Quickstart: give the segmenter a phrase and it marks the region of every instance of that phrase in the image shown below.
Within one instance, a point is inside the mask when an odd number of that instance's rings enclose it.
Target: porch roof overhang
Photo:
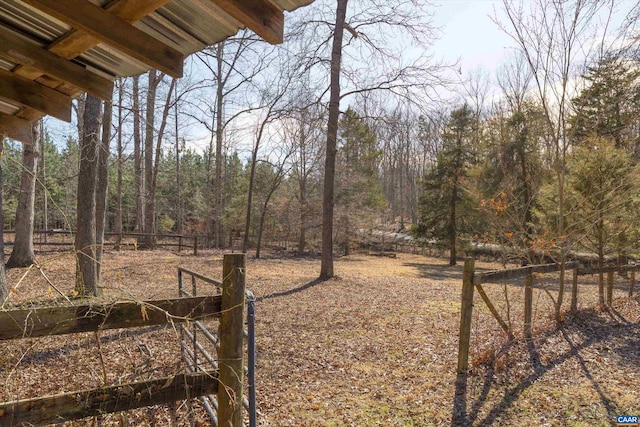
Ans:
[[[114,78],[137,75],[149,69],[157,69],[173,77],[182,77],[184,57],[236,34],[240,28],[248,28],[271,44],[283,42],[284,11],[292,11],[314,0],[1,0],[0,5],[0,135],[28,143],[32,140],[31,123],[47,114],[65,121],[71,121],[71,99],[84,91],[105,100],[111,100]]]

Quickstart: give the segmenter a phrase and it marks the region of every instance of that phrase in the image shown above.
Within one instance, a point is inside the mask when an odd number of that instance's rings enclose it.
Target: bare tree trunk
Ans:
[[[297,251],[300,255],[304,253],[304,251],[306,244],[307,215],[306,183],[306,177],[300,177],[301,181],[299,189],[299,196],[300,208],[299,217],[300,225],[298,241],[298,247]]]
[[[123,112],[123,107],[122,102],[124,91],[122,78],[119,80],[118,97],[118,116],[117,139],[117,156],[118,160],[117,167],[117,195],[115,219],[115,233],[117,233],[115,245],[115,250],[120,250],[120,248],[122,237],[122,214],[123,170],[123,157],[122,134]]]
[[[99,283],[100,279],[105,227],[107,207],[108,189],[109,162],[112,116],[112,102],[105,102],[102,127],[102,140],[98,152],[98,165],[96,195],[96,244],[97,278]]]
[[[40,139],[41,161],[42,181],[43,185],[46,185],[46,176],[46,142],[44,136],[44,130],[42,125],[40,128]],[[44,230],[48,230],[49,228],[48,199],[46,189],[43,192],[43,226]],[[45,232],[45,243],[47,242]]]
[[[456,240],[456,236],[457,232],[456,227],[456,209],[458,185],[457,180],[454,180],[451,201],[450,199],[449,238],[450,254],[449,265],[452,266],[456,265],[457,261]]]
[[[319,279],[325,280],[334,277],[333,258],[333,228],[334,206],[334,188],[336,168],[337,139],[340,97],[340,80],[343,34],[348,0],[338,0],[337,5],[331,61],[330,76],[330,94],[327,129],[327,137],[324,178],[323,201],[323,218],[321,267]]]
[[[76,292],[80,295],[98,295],[98,283],[96,253],[96,195],[98,152],[100,126],[101,100],[91,95],[87,95],[84,110],[83,120],[84,124],[79,150],[80,156],[80,168],[78,178],[77,205],[77,230],[75,238],[75,247],[77,259],[76,276]]]
[[[133,104],[133,114],[134,164],[135,186],[136,210],[136,232],[144,232],[144,184],[142,166],[142,145],[140,129],[140,115],[141,115],[139,99],[139,75],[133,78],[133,88],[132,92]]]
[[[148,74],[148,83],[146,107],[144,154],[144,179],[145,185],[144,200],[145,204],[144,221],[144,233],[147,235],[142,240],[145,247],[150,248],[154,247],[155,240],[153,234],[155,231],[155,216],[153,198],[151,194],[152,190],[153,172],[154,141],[155,103],[158,82],[161,79],[157,78],[155,70],[150,70]]]
[[[32,126],[32,139],[31,144],[23,144],[22,175],[17,209],[16,213],[15,236],[15,240],[11,256],[6,264],[6,268],[27,267],[35,262],[33,244],[35,189],[37,173],[37,167],[39,154],[38,149],[41,121],[37,121]]]
[[[222,196],[222,157],[223,133],[224,129],[223,124],[223,91],[224,87],[223,80],[223,68],[224,60],[223,56],[224,48],[224,42],[217,44],[217,72],[216,76],[217,80],[216,107],[216,142],[214,190],[215,194],[214,216],[214,235],[216,248],[222,248],[224,243],[223,234],[222,218],[224,210]]]
[[[176,166],[176,185],[177,207],[177,232],[182,235],[183,225],[183,215],[182,208],[181,187],[180,164],[180,154],[179,131],[178,121],[179,117],[178,112],[178,103],[177,84],[175,87],[175,93],[174,97],[175,101],[174,109],[175,115],[175,144]]]
[[[3,172],[1,162],[0,165],[0,302],[4,302],[9,295],[6,276],[5,272],[4,253],[4,226],[3,203]],[[2,143],[2,147],[4,147],[4,137],[0,134],[0,143]]]

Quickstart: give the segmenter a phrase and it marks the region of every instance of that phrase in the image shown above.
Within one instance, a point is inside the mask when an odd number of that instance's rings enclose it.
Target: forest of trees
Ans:
[[[299,252],[348,253],[357,244],[356,236],[374,229],[411,233],[415,238],[450,249],[450,264],[456,264],[457,250],[474,242],[499,244],[531,263],[542,253],[564,262],[570,252],[592,252],[602,264],[607,256],[637,254],[639,245],[640,84],[637,51],[620,42],[606,45],[596,17],[608,13],[602,2],[529,1],[518,6],[504,1],[504,19],[495,21],[518,47],[494,76],[478,71],[468,76],[457,75],[454,64],[440,64],[426,53],[436,34],[429,22],[427,2],[412,0],[396,4],[337,1],[318,1],[295,17],[283,46],[270,47],[247,31],[188,59],[184,79],[174,80],[156,71],[117,81],[112,106],[103,105],[101,147],[108,147],[108,189],[105,226],[107,231],[207,234],[213,246],[227,248],[232,238],[242,239],[244,250],[259,250],[265,241],[285,243]],[[77,101],[78,133],[56,140],[45,126],[37,132],[36,154],[39,158],[34,204],[35,229],[75,229],[82,136],[89,97]],[[29,157],[21,144],[5,140],[3,213],[6,230],[15,228],[22,178]],[[423,48],[425,54],[403,57],[406,46]],[[323,261],[321,277],[333,277],[333,267]],[[635,29],[631,17],[618,39]],[[456,95],[445,101],[440,95],[443,89]],[[603,42],[585,53],[595,38]],[[152,236],[142,242],[153,247]]]

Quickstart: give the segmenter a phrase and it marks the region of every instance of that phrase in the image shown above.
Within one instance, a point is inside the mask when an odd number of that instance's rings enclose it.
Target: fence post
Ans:
[[[463,273],[463,283],[461,303],[461,315],[459,339],[458,361],[457,372],[464,373],[468,368],[469,345],[470,339],[473,302],[475,261],[473,258],[466,258]]]
[[[257,423],[256,414],[257,416],[256,401],[255,366],[256,353],[255,346],[255,297],[251,291],[246,291],[247,303],[247,330],[248,340],[247,347],[248,369],[247,375],[248,377],[249,413],[249,427],[256,427]]]
[[[220,345],[219,358],[218,418],[220,427],[242,427],[243,354],[244,327],[243,320],[245,297],[245,254],[225,254],[223,261],[222,311],[219,328]]]
[[[614,271],[608,271],[607,274],[607,305],[611,306],[612,302],[613,286],[614,275]]]
[[[182,235],[179,236],[178,248],[178,252],[180,253],[182,249]]]
[[[196,236],[194,236],[194,244],[193,249],[194,255],[197,255],[198,247],[198,237]]]
[[[532,320],[533,284],[533,275],[530,268],[525,278],[524,313],[524,334],[526,339],[530,339],[532,335]]]
[[[578,286],[578,279],[579,267],[576,266],[573,270],[572,294],[571,305],[571,310],[572,314],[577,312],[577,308]]]
[[[629,297],[633,297],[635,281],[635,268],[637,267],[634,267],[631,271],[630,281],[629,296]]]

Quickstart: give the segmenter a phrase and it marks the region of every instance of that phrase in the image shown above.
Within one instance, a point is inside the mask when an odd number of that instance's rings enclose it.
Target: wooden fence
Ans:
[[[224,260],[222,294],[213,296],[198,296],[164,300],[120,302],[104,304],[70,305],[0,311],[0,341],[105,330],[198,321],[209,318],[219,318],[220,353],[231,363],[220,363],[218,369],[180,373],[173,376],[53,395],[0,403],[0,427],[19,425],[43,425],[178,401],[216,393],[227,400],[218,409],[218,417],[221,425],[238,427],[242,425],[241,415],[237,413],[242,406],[230,396],[242,396],[242,353],[238,354],[243,345],[243,314],[245,287],[245,257],[240,254],[226,254]],[[230,394],[227,390],[233,390],[238,394]]]
[[[210,243],[208,236],[204,235],[159,234],[135,233],[105,233],[105,245],[110,246],[115,246],[118,240],[121,248],[125,248],[130,247],[134,249],[138,248],[138,240],[153,235],[154,245],[156,247],[177,248],[179,253],[183,250],[192,250],[195,256],[198,254],[198,250],[209,247]],[[74,232],[63,230],[36,230],[34,233],[34,246],[51,246],[72,247],[74,244]],[[15,230],[4,230],[4,236],[15,236]],[[5,237],[5,246],[9,246],[13,245],[13,239],[9,240]]]
[[[242,389],[233,390],[233,395],[242,397],[241,406],[248,413],[249,427],[257,427],[257,418],[255,384],[255,299],[251,292],[247,290],[246,295],[247,305],[246,330],[244,334],[247,344],[247,363],[243,364],[238,355],[244,354],[243,348],[235,349],[237,353],[229,352],[229,346],[221,346],[221,336],[210,332],[210,328],[204,322],[196,321],[180,325],[181,341],[181,354],[186,367],[189,372],[205,372],[210,369],[218,370],[221,360],[235,360],[234,369],[241,370],[246,378],[247,396],[242,395]],[[195,297],[204,290],[204,294],[209,294],[216,290],[224,289],[224,282],[197,273],[184,268],[178,268],[178,288],[180,296]],[[210,417],[214,426],[220,425],[218,421],[221,404],[230,409],[229,393],[219,394],[200,395],[199,399]],[[236,280],[232,277],[225,274],[225,280]],[[234,415],[240,417],[240,407]],[[241,311],[243,307],[237,306],[233,309]],[[190,283],[185,283],[186,278],[190,278]],[[239,255],[237,259],[241,259],[243,255]]]
[[[532,334],[533,292],[533,280],[535,275],[560,271],[563,267],[559,263],[535,265],[516,268],[481,272],[475,272],[475,259],[467,258],[464,265],[459,336],[458,365],[457,369],[458,373],[464,373],[468,368],[468,359],[471,330],[474,288],[504,332],[511,338],[513,332],[498,311],[483,288],[482,283],[493,282],[511,279],[524,278],[524,319],[523,332],[526,339],[530,339]],[[607,266],[602,268],[582,267],[578,261],[564,263],[565,271],[572,270],[571,305],[571,312],[577,312],[578,290],[578,277],[582,275],[607,273],[606,296],[606,304],[610,306],[612,302],[613,292],[614,272],[630,272],[629,296],[633,296],[635,284],[635,272],[640,266],[635,264],[622,266]]]

